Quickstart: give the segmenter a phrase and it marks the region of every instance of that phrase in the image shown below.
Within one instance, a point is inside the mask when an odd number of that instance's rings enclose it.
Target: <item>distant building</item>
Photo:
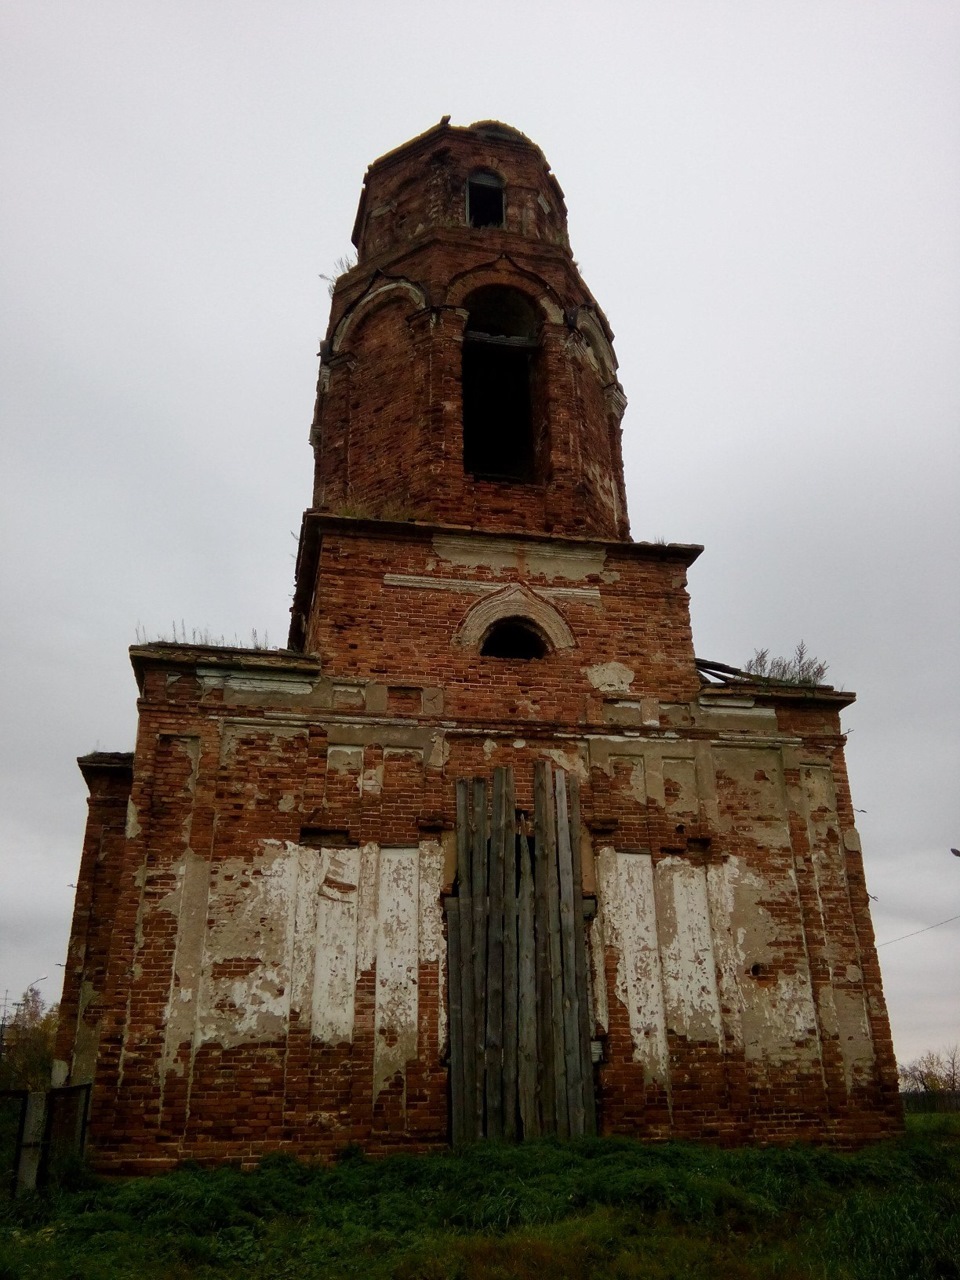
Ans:
[[[629,539],[621,454],[622,395],[610,328],[570,255],[563,195],[540,150],[516,130],[490,121],[459,129],[443,122],[369,168],[353,233],[359,262],[336,282],[313,427],[316,492],[302,524],[289,648],[278,652],[155,642],[130,650],[141,698],[136,751],[83,757],[90,806],[61,1011],[61,1076],[94,1085],[89,1136],[98,1168],[132,1172],[166,1168],[181,1159],[254,1161],[271,1150],[326,1157],[352,1142],[374,1152],[429,1149],[478,1135],[600,1132],[729,1142],[817,1140],[849,1144],[895,1132],[903,1121],[838,717],[854,695],[757,679],[694,658],[685,582],[700,547]]]

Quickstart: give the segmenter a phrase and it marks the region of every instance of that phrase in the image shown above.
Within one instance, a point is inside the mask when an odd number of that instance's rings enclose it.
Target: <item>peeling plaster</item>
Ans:
[[[570,774],[574,774],[580,781],[584,782],[588,780],[589,772],[587,764],[580,752],[576,750],[566,751],[559,749],[548,749],[544,754],[555,762],[558,767]]]
[[[417,1058],[418,964],[419,849],[381,849],[377,930],[377,976],[376,981],[373,1101],[399,1073],[402,1082],[404,1111],[406,1107],[406,1063]]]
[[[634,1052],[634,1060],[643,1063],[646,1081],[669,1085],[669,1062],[660,954],[658,942],[652,861],[649,855],[619,853],[611,847],[603,847],[597,857],[598,903],[604,942],[617,952],[615,995],[627,1012]]]
[[[421,846],[419,861],[419,961],[421,965],[434,964],[438,965],[438,1026],[437,1031],[438,1049],[442,1059],[445,1053],[447,1036],[446,983],[446,951],[441,900],[445,869],[445,857],[442,845],[436,841],[425,841]]]
[[[596,664],[589,667],[581,668],[592,686],[600,692],[617,693],[629,693],[635,673],[632,669],[617,661],[612,661],[607,663]]]
[[[665,1010],[668,1028],[692,1042],[722,1044],[722,1029],[709,915],[705,869],[679,857],[661,859],[655,868],[654,883],[658,939],[661,959]]]
[[[132,799],[128,798],[127,804],[125,834],[126,839],[133,839],[137,838],[142,834],[142,830],[139,820],[139,816],[137,808]]]
[[[357,974],[358,892],[360,877],[360,849],[322,849],[322,879],[317,889],[311,1028],[314,1038],[327,1045],[352,1042],[354,1031],[355,994]]]
[[[601,547],[581,547],[534,543],[474,536],[467,538],[438,534],[433,537],[433,547],[441,561],[461,567],[474,569],[485,568],[497,573],[514,572],[534,577],[541,576],[550,580],[560,578],[571,581],[582,581],[602,574],[606,560],[606,551]]]

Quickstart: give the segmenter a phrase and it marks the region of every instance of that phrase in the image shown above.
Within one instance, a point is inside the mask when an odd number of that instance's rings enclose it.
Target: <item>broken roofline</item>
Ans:
[[[784,699],[790,701],[818,701],[841,707],[852,704],[856,698],[856,693],[837,689],[830,685],[814,684],[786,681],[760,676],[729,665],[711,660],[696,658],[695,662],[698,671],[704,680],[703,691],[729,697],[746,694],[767,699]]]

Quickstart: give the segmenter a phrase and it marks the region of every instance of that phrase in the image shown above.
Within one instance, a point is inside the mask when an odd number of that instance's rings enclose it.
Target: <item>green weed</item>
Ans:
[[[161,1177],[123,1181],[75,1180],[71,1188],[0,1204],[0,1280],[239,1280],[362,1276],[374,1280],[471,1280],[475,1277],[623,1277],[752,1280],[960,1280],[960,1133],[912,1126],[907,1137],[850,1155],[809,1147],[725,1150],[680,1144],[646,1146],[620,1138],[514,1145],[488,1143],[433,1157],[397,1156],[375,1162],[353,1151],[328,1168],[273,1156],[253,1171],[186,1169]]]

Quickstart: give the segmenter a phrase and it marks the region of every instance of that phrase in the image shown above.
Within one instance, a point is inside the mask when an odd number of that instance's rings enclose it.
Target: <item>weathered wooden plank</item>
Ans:
[[[451,1112],[451,1136],[454,1147],[465,1142],[464,1077],[462,1000],[462,972],[460,930],[460,900],[451,894],[444,901],[447,930],[448,954],[448,1004],[450,1048],[449,1053],[450,1100]]]
[[[517,932],[518,914],[516,848],[516,815],[513,771],[505,769],[503,846],[504,852],[504,894],[503,975],[504,989],[503,1012],[503,1133],[506,1138],[515,1139],[517,1135],[518,1016],[518,939]]]
[[[576,978],[576,955],[575,934],[578,923],[574,914],[574,891],[567,795],[567,775],[559,768],[555,774],[555,786],[562,967],[562,1029],[567,1089],[567,1101],[570,1135],[574,1137],[582,1136],[584,1130],[583,1087],[580,1051],[579,1014]]]
[[[537,761],[535,768],[535,803],[534,892],[538,1085],[538,1108],[541,1133],[556,1133],[556,1088],[549,933],[549,859],[547,829],[548,796],[552,805],[552,784],[547,761]]]
[[[485,1063],[486,1136],[494,1139],[503,1137],[503,1106],[502,1091],[503,1081],[504,917],[505,863],[504,837],[505,831],[505,769],[496,767],[493,774],[490,850],[486,1003]]]
[[[581,820],[579,779],[572,774],[569,780],[569,822],[574,892],[574,912],[576,955],[576,974],[579,1010],[579,1032],[583,1093],[585,1133],[596,1134],[596,1104],[591,1046],[592,1034],[589,1001],[588,962],[583,913],[583,889],[581,843]]]
[[[556,1131],[560,1137],[569,1137],[570,1133],[566,1064],[563,1030],[563,967],[560,912],[560,895],[557,854],[556,816],[551,773],[548,765],[545,798],[545,862],[547,874],[547,902],[549,922],[549,964],[552,1012],[552,1052],[554,1070]]]
[[[484,1075],[486,1016],[486,988],[488,887],[488,844],[487,789],[484,778],[474,778],[472,789],[471,824],[471,873],[473,900],[473,955],[476,1085],[475,1096],[477,1137],[484,1135]]]
[[[537,1002],[534,889],[532,855],[526,830],[522,829],[519,836],[520,880],[518,911],[518,1099],[522,1137],[537,1137],[541,1132],[537,1104]]]
[[[471,865],[471,807],[470,784],[467,779],[458,779],[456,787],[457,822],[456,833],[457,841],[458,917],[460,952],[459,975],[462,1014],[461,1029],[463,1083],[464,1099],[462,1125],[463,1142],[472,1141],[478,1136],[476,1125],[476,1033],[473,937],[473,905]],[[451,955],[451,975],[455,971]]]

